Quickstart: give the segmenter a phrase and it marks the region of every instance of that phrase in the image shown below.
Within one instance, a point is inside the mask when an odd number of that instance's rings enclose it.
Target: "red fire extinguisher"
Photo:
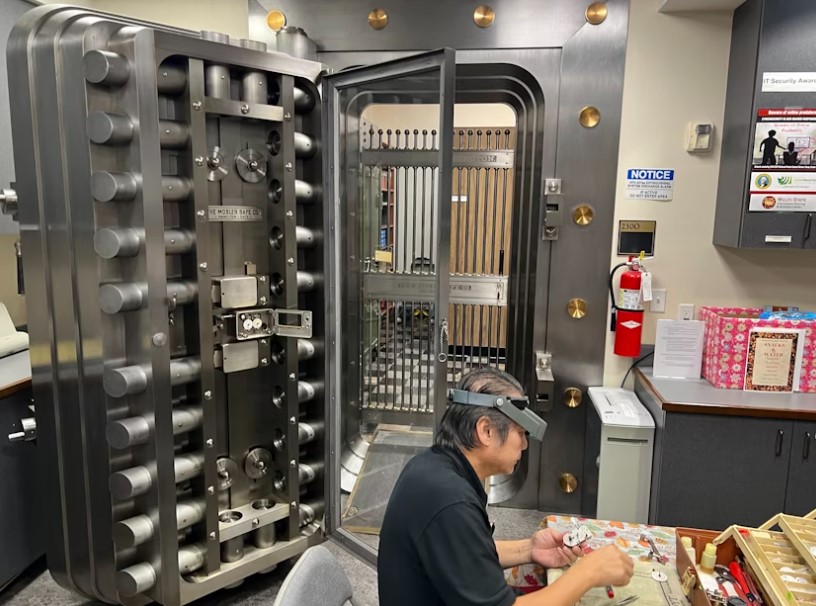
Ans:
[[[640,356],[644,313],[643,300],[644,275],[650,284],[651,276],[644,269],[641,262],[641,258],[630,257],[628,262],[620,264],[614,267],[610,275],[610,293],[612,297],[612,312],[615,332],[614,351],[616,355],[627,357],[636,357]],[[619,295],[615,298],[613,290],[613,280],[617,271],[625,266],[629,268],[621,275]]]

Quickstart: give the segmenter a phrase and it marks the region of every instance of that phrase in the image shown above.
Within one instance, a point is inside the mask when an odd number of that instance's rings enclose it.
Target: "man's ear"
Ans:
[[[479,444],[483,446],[487,446],[490,444],[494,431],[492,424],[487,416],[482,416],[477,420],[476,427],[476,436]]]

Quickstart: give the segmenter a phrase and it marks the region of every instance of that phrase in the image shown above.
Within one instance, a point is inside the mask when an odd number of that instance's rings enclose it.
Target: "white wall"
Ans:
[[[788,304],[816,310],[816,256],[802,251],[738,251],[712,246],[712,239],[730,42],[731,12],[659,14],[655,0],[631,0],[628,44],[624,88],[615,219],[615,243],[618,219],[657,220],[656,259],[647,266],[654,275],[654,287],[668,289],[666,314],[645,313],[644,342],[653,342],[656,319],[676,317],[677,303],[701,305],[743,305]],[[651,167],[672,168],[676,170],[674,198],[670,203],[624,200],[625,174],[627,167]],[[715,123],[715,150],[710,154],[696,155],[685,153],[683,140],[686,124],[691,121],[709,121]],[[607,335],[604,384],[619,384],[631,361],[612,354],[613,333]],[[612,266],[621,260],[613,247]]]

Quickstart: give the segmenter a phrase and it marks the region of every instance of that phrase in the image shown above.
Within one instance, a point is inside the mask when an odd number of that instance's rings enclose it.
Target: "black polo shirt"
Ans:
[[[434,447],[414,457],[408,464],[398,479],[386,510],[380,538],[378,561],[379,606],[472,606],[508,606],[516,600],[515,592],[507,585],[498,557],[486,509],[487,499],[483,486],[469,462],[460,452]]]

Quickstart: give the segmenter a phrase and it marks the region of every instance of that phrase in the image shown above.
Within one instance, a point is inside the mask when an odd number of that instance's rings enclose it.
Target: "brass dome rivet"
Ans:
[[[589,205],[580,205],[573,210],[572,214],[572,218],[575,224],[582,227],[587,226],[594,220],[594,210]]]
[[[587,303],[584,299],[578,298],[572,298],[566,307],[567,313],[574,319],[582,319],[587,313]]]
[[[580,112],[579,117],[579,121],[581,125],[587,128],[594,128],[600,121],[601,116],[598,108],[591,106],[585,106]]]
[[[573,493],[577,490],[579,482],[576,476],[570,473],[562,473],[559,478],[559,486],[562,492],[569,494]]]
[[[588,6],[585,12],[585,18],[588,23],[592,25],[598,25],[604,21],[608,15],[608,9],[605,2],[594,2]]]
[[[278,31],[283,28],[286,24],[286,17],[284,13],[280,11],[275,10],[268,13],[266,18],[267,24],[272,31]]]
[[[371,11],[368,15],[368,22],[371,27],[376,30],[381,30],[387,26],[388,20],[388,16],[385,10],[377,8]]]
[[[582,391],[575,387],[569,387],[564,390],[563,397],[563,401],[565,405],[569,408],[577,408],[582,403],[583,395]]]
[[[474,10],[473,17],[474,23],[481,28],[486,28],[491,26],[495,18],[495,12],[489,5],[481,5]]]

